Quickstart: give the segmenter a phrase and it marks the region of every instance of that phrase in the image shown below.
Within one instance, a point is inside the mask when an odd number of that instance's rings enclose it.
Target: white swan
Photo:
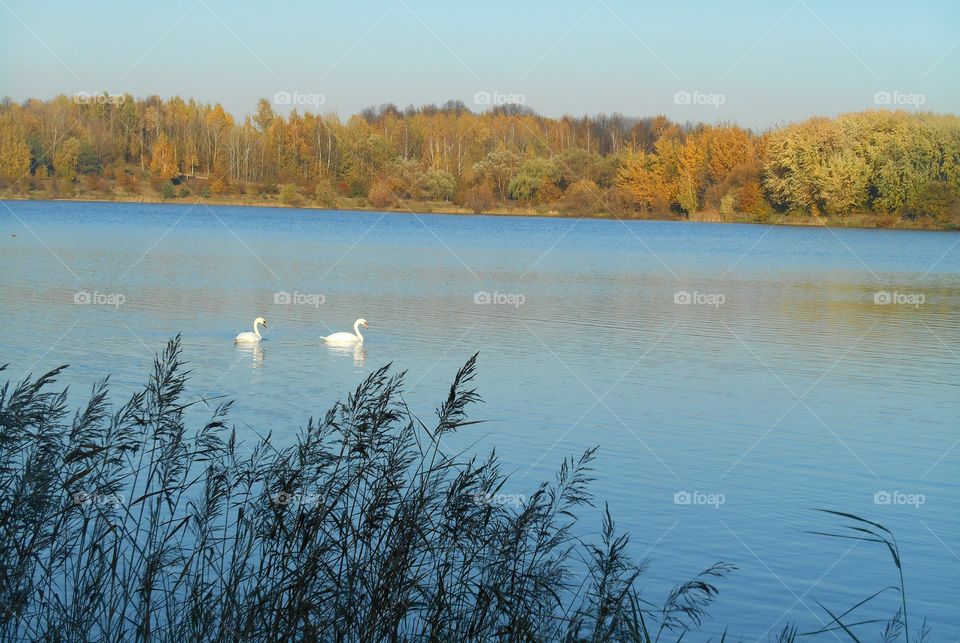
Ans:
[[[330,343],[345,344],[362,343],[364,339],[359,330],[360,327],[369,328],[368,324],[365,319],[361,318],[354,323],[354,333],[340,332],[332,334],[323,338],[326,342]]]
[[[235,339],[235,343],[253,343],[261,341],[261,335],[258,328],[261,324],[265,329],[267,326],[267,321],[262,317],[257,317],[253,323],[253,332],[243,332],[237,335]]]

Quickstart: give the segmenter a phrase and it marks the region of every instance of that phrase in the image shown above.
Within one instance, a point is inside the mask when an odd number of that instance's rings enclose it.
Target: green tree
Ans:
[[[535,199],[541,190],[544,190],[546,184],[555,184],[560,180],[561,172],[556,162],[551,159],[535,157],[523,162],[508,184],[508,190],[512,198],[521,201],[529,201]]]
[[[490,152],[480,161],[473,166],[473,172],[479,181],[487,180],[493,185],[500,199],[505,200],[509,194],[508,187],[514,173],[521,163],[517,154],[504,147],[500,147],[496,150]]]
[[[422,178],[419,183],[425,196],[432,200],[443,201],[448,201],[452,199],[456,191],[457,185],[455,177],[450,173],[440,170],[429,170],[423,174]]]

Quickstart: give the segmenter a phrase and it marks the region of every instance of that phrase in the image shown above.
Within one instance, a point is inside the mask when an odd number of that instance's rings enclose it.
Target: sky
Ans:
[[[959,113],[960,105],[960,3],[954,0],[876,1],[777,0],[732,2],[583,0],[527,1],[360,0],[353,2],[230,2],[223,0],[48,2],[41,0],[0,0],[0,94],[16,101],[82,92],[192,97],[203,102],[219,102],[236,117],[253,113],[258,97],[269,97],[282,113],[292,108],[348,116],[368,106],[393,103],[401,107],[459,99],[476,111],[503,102],[521,103],[549,116],[618,113],[634,116],[665,115],[677,121],[733,122],[760,130],[813,116],[877,108],[900,108]]]

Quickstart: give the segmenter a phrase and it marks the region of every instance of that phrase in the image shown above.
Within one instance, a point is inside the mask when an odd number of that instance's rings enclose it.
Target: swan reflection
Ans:
[[[259,343],[237,343],[235,346],[237,351],[242,354],[244,353],[249,355],[251,360],[251,366],[256,369],[262,368],[265,354],[263,346]]]
[[[344,356],[352,356],[355,367],[361,367],[365,365],[366,357],[366,350],[362,343],[356,343],[352,345],[336,344],[327,343],[326,346],[331,353]]]

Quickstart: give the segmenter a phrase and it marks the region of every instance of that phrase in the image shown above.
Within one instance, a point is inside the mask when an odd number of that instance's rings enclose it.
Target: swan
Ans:
[[[261,335],[258,328],[261,324],[265,329],[267,326],[267,320],[262,317],[257,317],[253,323],[253,332],[243,332],[237,335],[235,339],[235,343],[253,343],[261,341]]]
[[[365,319],[361,318],[354,323],[354,333],[340,332],[332,334],[323,338],[326,342],[342,344],[362,343],[364,339],[359,330],[360,327],[369,328],[368,324]]]

